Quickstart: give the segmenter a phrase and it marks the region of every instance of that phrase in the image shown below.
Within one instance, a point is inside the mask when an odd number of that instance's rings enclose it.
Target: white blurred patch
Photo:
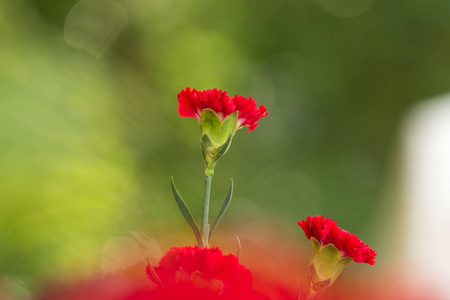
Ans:
[[[450,146],[450,94],[443,97],[424,102],[415,109],[407,121],[405,129],[405,167],[403,171],[405,183],[406,230],[404,240],[406,244],[404,248],[406,260],[405,264],[411,284],[425,283],[431,286],[431,290],[439,293],[442,299],[450,299],[450,291],[448,287],[450,280]]]
[[[102,251],[101,260],[101,268],[104,273],[115,272],[119,270],[134,266],[140,262],[147,259],[147,256],[152,257],[161,257],[163,254],[160,247],[153,239],[142,233],[130,231],[128,232],[129,236],[115,237],[109,239],[105,244]]]
[[[315,0],[325,11],[332,15],[336,17],[346,18],[355,17],[359,16],[368,11],[372,8],[375,3],[375,0]]]
[[[78,49],[84,49],[97,58],[101,58],[102,55],[115,39],[128,21],[128,17],[126,12],[122,5],[115,0],[82,0],[73,6],[67,16],[65,21],[64,32],[66,42],[70,45]]]

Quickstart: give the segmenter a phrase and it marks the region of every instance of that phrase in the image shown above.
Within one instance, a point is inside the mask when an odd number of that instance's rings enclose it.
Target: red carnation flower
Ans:
[[[332,244],[339,250],[341,257],[351,257],[355,262],[360,263],[364,262],[373,266],[376,254],[375,251],[365,244],[355,235],[338,227],[337,223],[329,218],[325,219],[324,216],[316,216],[312,217],[307,217],[306,221],[303,220],[297,224],[303,229],[307,238],[309,239],[313,237],[319,242],[321,247],[322,247],[328,244]]]
[[[236,95],[232,99],[228,96],[226,91],[211,89],[203,91],[197,91],[188,87],[179,93],[177,98],[179,103],[178,110],[181,117],[194,117],[200,122],[203,109],[210,108],[223,120],[233,112],[238,111],[237,129],[245,126],[249,127],[249,133],[257,127],[259,119],[268,115],[267,110],[263,105],[257,108],[257,103],[251,98],[253,97],[247,98],[242,96]]]
[[[172,247],[161,259],[158,265],[153,269],[159,278],[159,280],[153,276],[149,266],[147,266],[147,273],[152,281],[163,286],[155,292],[156,299],[167,299],[168,295],[175,296],[179,294],[187,296],[189,295],[193,298],[212,299],[212,297],[220,297],[220,299],[230,299],[234,296],[251,295],[252,277],[250,271],[240,264],[235,256],[230,254],[224,256],[219,248],[203,248],[188,246],[190,247]]]

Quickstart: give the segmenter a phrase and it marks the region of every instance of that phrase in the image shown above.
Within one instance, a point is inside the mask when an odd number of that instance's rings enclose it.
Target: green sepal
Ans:
[[[237,128],[237,119],[238,113],[237,111],[229,115],[223,122],[217,114],[211,109],[205,109],[202,111],[201,124],[202,136],[208,135],[211,141],[216,144],[221,145],[225,143],[235,132]]]
[[[210,136],[214,136],[217,131],[219,130],[223,123],[219,116],[211,109],[207,108],[208,109],[203,109],[201,117],[201,125],[202,135],[206,134]]]
[[[319,291],[331,285],[335,281],[346,266],[354,260],[350,257],[341,257],[338,249],[332,244],[328,244],[322,247],[315,237],[311,237],[310,240],[313,246],[313,252],[310,263],[309,272],[309,277],[311,286],[315,291]]]
[[[238,113],[237,111],[229,115],[223,122],[217,114],[212,109],[205,109],[202,111],[201,126],[202,135],[201,142],[201,148],[205,160],[206,168],[205,173],[209,176],[213,175],[215,165],[219,158],[225,154],[230,146],[233,137],[237,128],[237,119]]]
[[[171,179],[171,183],[173,195],[177,205],[180,211],[187,222],[193,231],[195,236],[197,240],[197,243],[199,247],[203,247],[204,243],[201,237],[201,235],[197,225],[194,220],[190,211],[187,205],[178,191],[174,183],[173,176]]]
[[[212,226],[210,231],[209,234],[208,242],[210,243],[212,235],[215,229],[226,211],[231,201],[233,192],[233,188],[234,184],[233,183],[233,179],[231,179],[231,185],[227,195],[225,199],[221,209],[215,221]]]

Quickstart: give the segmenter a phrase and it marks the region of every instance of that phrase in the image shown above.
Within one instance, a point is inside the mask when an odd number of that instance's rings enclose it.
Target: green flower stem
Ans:
[[[214,174],[214,170],[216,162],[210,162],[212,163],[208,163],[205,168],[205,175],[208,176],[212,177]]]
[[[206,175],[205,178],[205,188],[203,204],[202,218],[201,225],[201,235],[203,240],[204,246],[205,247],[209,247],[209,223],[208,225],[209,213],[210,193],[211,187],[212,175]]]

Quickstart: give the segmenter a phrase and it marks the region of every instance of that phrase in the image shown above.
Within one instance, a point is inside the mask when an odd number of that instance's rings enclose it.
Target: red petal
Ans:
[[[221,119],[223,120],[229,115],[238,110],[238,127],[243,126],[249,127],[249,132],[256,128],[260,119],[268,115],[266,108],[261,105],[258,109],[256,102],[251,97],[249,98],[237,95],[233,98],[230,98],[225,91],[214,89],[202,91],[191,90],[189,87],[178,94],[178,100],[179,104],[178,109],[180,116],[185,117],[193,117],[200,121],[202,110],[208,108],[214,110]]]

